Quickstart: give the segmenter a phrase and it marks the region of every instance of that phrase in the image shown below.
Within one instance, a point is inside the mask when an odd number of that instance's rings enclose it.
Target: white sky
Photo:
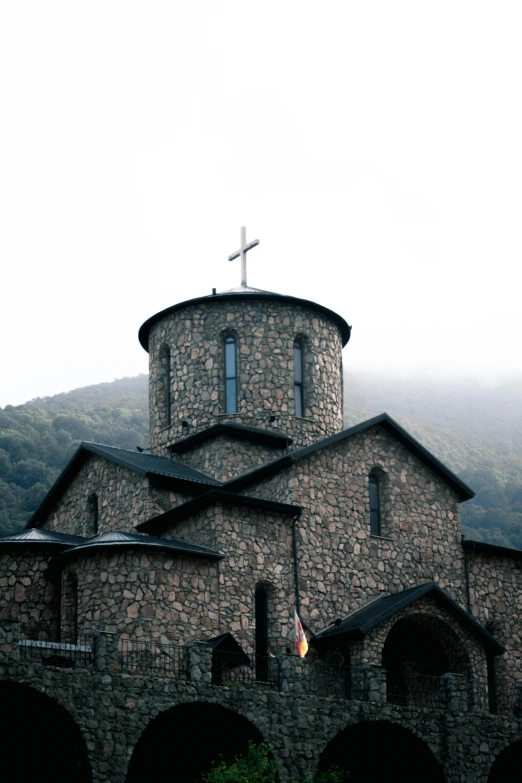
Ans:
[[[0,4],[0,406],[147,371],[147,356],[137,342],[137,329],[147,317],[177,301],[240,285],[239,261],[229,264],[226,257],[238,246],[240,224],[262,244],[249,254],[249,285],[312,299],[340,312],[354,327],[344,366],[443,369],[449,372],[522,370],[521,332],[522,182],[522,5],[517,2],[415,2],[356,0],[233,2],[214,0],[38,2]]]

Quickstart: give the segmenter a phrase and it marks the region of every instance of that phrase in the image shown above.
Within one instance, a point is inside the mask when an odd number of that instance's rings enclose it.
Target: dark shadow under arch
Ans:
[[[491,768],[488,778],[488,783],[519,783],[522,773],[522,741],[518,741],[504,749],[496,758]]]
[[[30,781],[51,781],[55,783],[89,783],[93,780],[84,740],[78,727],[67,710],[51,698],[28,686],[17,683],[0,681],[0,757],[2,761],[3,777],[11,783],[26,783]]]
[[[154,783],[197,783],[203,774],[210,770],[213,762],[218,762],[222,759],[232,761],[236,756],[246,754],[249,740],[257,744],[264,740],[258,729],[244,717],[233,711],[216,704],[201,702],[194,702],[176,706],[160,714],[146,727],[135,748],[129,766],[127,783],[149,783],[153,779]],[[151,769],[154,773],[151,779]]]
[[[359,723],[344,729],[326,746],[319,760],[319,770],[324,771],[333,765],[349,773],[349,783],[383,783],[383,781],[393,781],[399,783],[447,783],[439,763],[427,744],[403,727],[386,721]]]

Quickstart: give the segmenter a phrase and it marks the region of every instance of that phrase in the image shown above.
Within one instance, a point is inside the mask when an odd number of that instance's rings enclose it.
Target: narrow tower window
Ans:
[[[76,644],[77,640],[78,604],[78,586],[76,577],[70,573],[65,575],[62,590],[61,623],[60,634],[60,641],[69,643]]]
[[[255,644],[256,666],[256,680],[265,681],[268,679],[268,611],[268,597],[266,587],[257,587],[255,591]]]
[[[294,386],[295,408],[295,415],[298,417],[303,417],[304,413],[303,384],[303,348],[301,340],[295,340],[293,348],[294,360]]]
[[[165,386],[166,416],[167,426],[170,426],[172,422],[171,415],[171,363],[170,350],[167,348],[165,352],[165,381],[164,379]]]
[[[225,340],[225,413],[237,413],[237,381],[236,358],[236,341],[234,337],[227,337]]]
[[[370,529],[371,535],[380,536],[381,532],[380,506],[379,499],[379,487],[378,478],[372,474],[369,477],[369,494],[370,516]]]
[[[88,534],[95,536],[99,534],[99,507],[97,494],[93,493],[89,499],[89,529]]]

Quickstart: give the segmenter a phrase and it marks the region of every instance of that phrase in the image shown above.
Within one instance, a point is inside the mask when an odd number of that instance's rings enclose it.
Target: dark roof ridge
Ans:
[[[476,552],[492,556],[512,558],[513,559],[518,560],[522,559],[522,549],[512,548],[472,539],[463,538],[462,543],[463,548],[467,551]]]
[[[226,482],[223,487],[233,489],[243,488],[248,485],[268,476],[284,467],[317,451],[376,426],[381,426],[396,438],[435,473],[454,489],[458,496],[460,501],[467,500],[475,496],[474,492],[448,468],[386,413],[374,417],[312,444],[290,452],[286,455],[256,468]]]
[[[182,520],[215,503],[221,502],[231,505],[239,505],[271,511],[282,514],[297,516],[301,514],[302,508],[298,506],[265,499],[261,499],[245,495],[224,491],[220,489],[213,489],[208,492],[175,507],[138,525],[136,529],[144,532],[157,533],[172,524]]]
[[[80,544],[86,540],[84,536],[80,536],[42,529],[35,528],[31,528],[5,535],[0,537],[0,547],[5,546],[11,546],[50,547],[59,547],[68,548],[72,545]]]
[[[249,440],[263,444],[283,448],[293,442],[293,439],[285,433],[250,426],[233,422],[220,422],[178,440],[169,447],[171,451],[176,453],[181,452],[220,434],[226,434],[241,440]]]
[[[423,596],[433,593],[434,599],[443,604],[475,637],[479,639],[485,648],[494,655],[499,655],[506,651],[505,647],[499,642],[470,614],[442,588],[433,581],[402,590],[397,593],[385,595],[370,601],[343,619],[340,623],[332,624],[316,635],[318,641],[341,635],[347,635],[354,638],[359,638]]]
[[[159,476],[184,485],[191,485],[199,493],[200,487],[211,486],[221,486],[222,482],[198,470],[163,457],[88,442],[82,442],[78,447],[75,452],[27,523],[25,529],[39,526],[41,516],[46,515],[84,462],[89,454],[95,454],[146,477]]]

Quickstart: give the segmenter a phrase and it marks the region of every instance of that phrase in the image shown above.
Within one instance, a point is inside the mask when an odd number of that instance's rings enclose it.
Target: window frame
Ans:
[[[229,334],[224,336],[223,344],[224,358],[223,364],[224,368],[224,414],[236,414],[238,410],[237,379],[237,340],[234,334]],[[229,373],[230,368],[229,363],[229,353],[227,349],[228,345],[233,345],[233,373]],[[229,393],[229,383],[233,381],[233,393]]]
[[[298,418],[305,418],[304,391],[304,340],[300,337],[295,337],[293,343],[294,382],[294,415]],[[299,351],[299,365],[297,365],[296,356],[296,351]]]
[[[368,494],[369,500],[370,522],[370,532],[372,536],[382,537],[381,483],[379,476],[372,472],[369,476]]]

